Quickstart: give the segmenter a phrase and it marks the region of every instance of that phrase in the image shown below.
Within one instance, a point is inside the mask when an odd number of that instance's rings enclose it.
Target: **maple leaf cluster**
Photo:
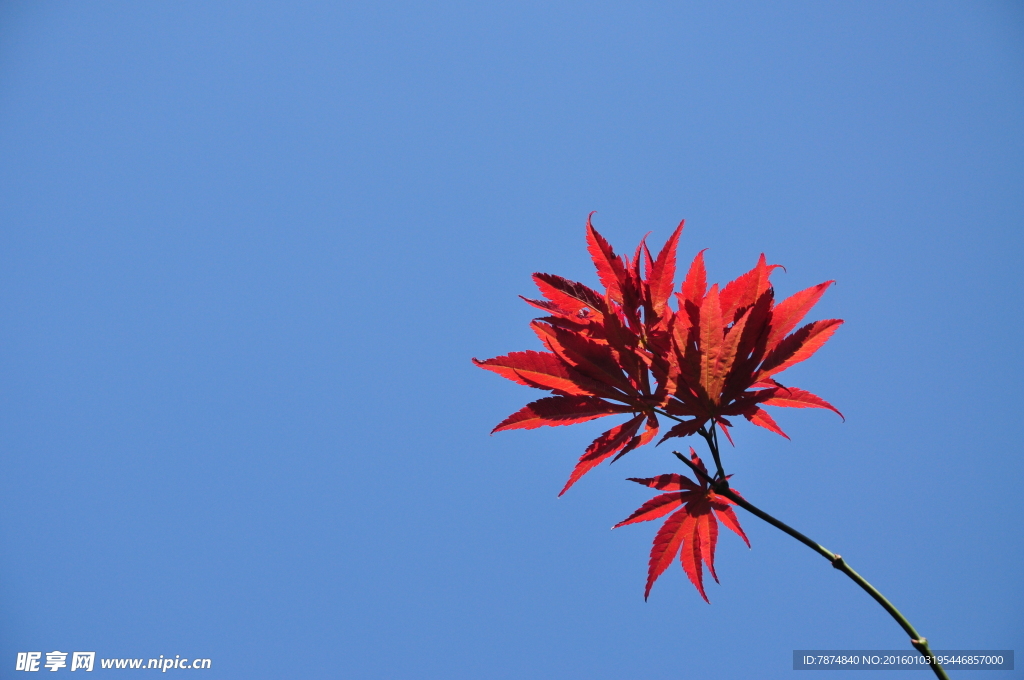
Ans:
[[[609,456],[616,459],[653,439],[660,429],[659,416],[678,421],[661,439],[693,435],[706,425],[719,427],[727,436],[737,415],[788,438],[762,406],[838,409],[810,392],[778,383],[774,376],[811,356],[830,338],[842,321],[837,319],[819,320],[793,331],[833,281],[807,288],[776,304],[769,278],[776,265],[768,265],[763,254],[754,268],[721,288],[707,285],[703,251],[697,254],[675,298],[679,307],[675,311],[668,305],[675,289],[675,250],[684,224],[678,226],[654,260],[643,240],[631,258],[619,257],[587,219],[587,241],[604,293],[555,275],[537,273],[532,276],[544,300],[522,299],[549,314],[533,320],[531,326],[548,351],[517,352],[473,363],[520,384],[554,393],[527,405],[498,424],[492,432],[579,423],[614,414],[633,414],[627,421],[601,434],[584,452],[561,493]]]
[[[658,441],[697,434],[708,436],[716,427],[731,440],[732,419],[739,417],[788,438],[763,406],[829,409],[843,415],[824,399],[799,388],[782,386],[775,376],[816,353],[843,321],[831,318],[796,327],[833,282],[817,284],[776,303],[770,276],[779,265],[768,265],[763,253],[754,268],[722,287],[708,286],[703,251],[697,254],[677,291],[676,286],[676,251],[683,224],[677,227],[655,258],[643,239],[631,257],[618,255],[587,219],[586,241],[603,291],[554,275],[538,273],[532,275],[543,299],[523,299],[546,314],[530,322],[547,351],[521,351],[473,363],[522,385],[552,392],[505,418],[492,432],[574,424],[620,413],[630,418],[599,435],[584,451],[559,496],[605,459],[616,460],[637,447],[650,443],[660,432],[662,420],[676,421]],[[677,474],[648,480],[633,480],[663,489],[673,488],[672,501],[657,506],[662,515],[678,505],[682,507],[666,521],[654,543],[647,591],[680,549],[684,568],[704,598],[700,563],[707,564],[712,574],[718,518],[743,537],[726,498]],[[661,516],[632,516],[626,524]]]
[[[638,522],[656,519],[676,510],[666,521],[656,534],[649,561],[649,570],[645,593],[647,599],[655,581],[679,554],[683,569],[704,600],[708,600],[703,584],[702,563],[707,565],[712,577],[718,582],[714,567],[714,559],[718,530],[716,518],[750,545],[731,506],[733,501],[714,492],[702,478],[699,485],[679,474],[664,474],[653,478],[628,479],[652,488],[669,491],[649,500],[627,518],[612,528],[616,528]],[[707,475],[707,470],[691,446],[691,461]]]

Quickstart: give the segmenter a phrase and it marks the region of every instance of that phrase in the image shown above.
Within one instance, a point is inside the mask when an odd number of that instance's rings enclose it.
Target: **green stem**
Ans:
[[[719,476],[714,480],[679,452],[672,452],[682,461],[717,494],[727,498],[737,505],[796,539],[827,559],[833,567],[845,574],[865,591],[883,607],[910,637],[911,645],[928,659],[933,672],[941,680],[950,680],[940,663],[935,660],[926,638],[920,635],[914,627],[892,603],[864,578],[847,564],[841,556],[832,552],[803,534],[758,508],[730,489],[728,481],[719,465]],[[705,436],[713,453],[717,455],[717,446],[713,445],[711,436]],[[718,456],[714,455],[717,464]]]

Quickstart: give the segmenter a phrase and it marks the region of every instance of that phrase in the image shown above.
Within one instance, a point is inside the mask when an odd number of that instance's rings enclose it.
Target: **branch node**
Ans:
[[[841,555],[836,554],[831,561],[832,566],[837,569],[841,569],[846,565]]]

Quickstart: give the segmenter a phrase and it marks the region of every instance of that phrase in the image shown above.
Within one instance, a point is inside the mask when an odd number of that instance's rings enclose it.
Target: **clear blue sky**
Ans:
[[[825,411],[784,411],[776,416],[793,441],[743,425],[725,461],[744,495],[841,554],[885,592],[938,648],[1024,649],[1024,519],[1021,404],[1024,224],[1024,9],[1018,2],[531,3],[475,3],[0,3],[0,677],[12,676],[16,651],[93,650],[101,657],[209,656],[212,678],[667,678],[789,678],[792,649],[909,649],[905,636],[879,608],[817,555],[752,517],[741,517],[753,547],[723,533],[707,606],[675,566],[642,597],[653,524],[608,531],[651,494],[623,479],[679,470],[665,446],[640,450],[556,497],[578,455],[604,423],[487,436],[496,423],[536,394],[471,366],[471,360],[539,346],[527,326],[531,272],[544,271],[596,283],[583,246],[586,213],[618,248],[631,248],[648,230],[658,245],[683,217],[682,260],[706,247],[711,280],[725,281],[753,266],[760,252],[788,269],[776,277],[780,295],[836,278],[814,317],[847,320],[829,346],[786,378],[836,404],[848,421]]]

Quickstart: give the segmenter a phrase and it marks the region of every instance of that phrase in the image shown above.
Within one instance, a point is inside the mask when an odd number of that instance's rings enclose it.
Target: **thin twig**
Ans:
[[[940,680],[949,680],[948,675],[932,654],[927,639],[919,634],[914,627],[896,607],[863,577],[849,566],[841,556],[832,552],[798,531],[751,504],[729,487],[728,480],[719,466],[719,477],[713,480],[696,465],[677,452],[672,452],[704,481],[709,484],[713,492],[727,498],[732,502],[791,536],[827,559],[833,567],[847,575],[883,607],[910,637],[911,645],[928,659],[931,668]],[[718,463],[717,447],[711,436],[705,436],[708,443]]]

